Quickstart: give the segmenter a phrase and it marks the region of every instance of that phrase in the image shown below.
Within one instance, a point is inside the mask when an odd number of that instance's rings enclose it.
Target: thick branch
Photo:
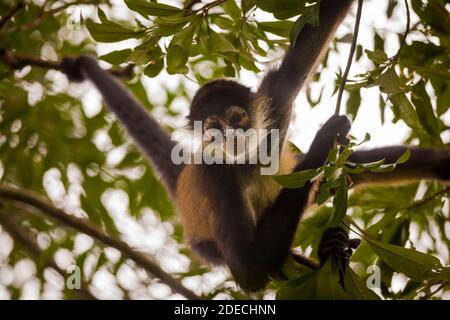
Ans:
[[[12,238],[23,246],[27,252],[35,258],[39,258],[43,256],[43,253],[29,232],[24,231],[10,216],[11,215],[0,210],[0,223],[4,229]],[[82,280],[81,283],[81,289],[74,289],[71,291],[77,299],[94,300],[97,298],[88,290],[88,286],[86,282]],[[47,266],[53,269],[65,279],[66,279],[67,273],[57,265],[54,259],[52,257],[45,262]]]
[[[42,68],[47,69],[51,69],[61,71],[62,69],[60,61],[53,61],[45,60],[39,57],[23,55],[20,55],[10,50],[0,48],[0,60],[6,65],[13,69],[19,70],[28,65]],[[134,64],[130,64],[123,68],[115,67],[108,70],[111,74],[117,77],[122,78],[131,78],[133,73]]]
[[[64,211],[55,207],[47,201],[29,191],[15,189],[4,185],[0,185],[0,198],[14,201],[26,204],[38,210],[42,213],[56,221],[90,236],[94,239],[106,246],[114,248],[120,251],[123,255],[132,260],[138,265],[170,287],[173,291],[179,293],[189,299],[199,299],[201,298],[185,287],[176,279],[164,271],[147,255],[132,249],[128,244],[121,240],[109,235],[86,220],[70,215]]]

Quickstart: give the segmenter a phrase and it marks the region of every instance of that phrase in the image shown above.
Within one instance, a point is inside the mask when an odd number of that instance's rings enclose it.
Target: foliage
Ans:
[[[107,64],[117,67],[132,63],[136,65],[132,78],[125,82],[133,94],[170,130],[180,124],[180,107],[192,98],[192,80],[199,85],[213,78],[238,76],[246,71],[257,73],[292,43],[302,28],[308,23],[317,26],[320,3],[295,0],[231,0],[199,1],[190,9],[180,1],[125,0],[116,6],[101,0],[29,1],[0,26],[0,48],[46,60],[60,60],[63,56],[95,53]],[[211,274],[217,272],[201,264],[182,243],[182,229],[176,220],[170,199],[152,170],[111,115],[85,97],[90,85],[69,85],[60,72],[33,66],[15,68],[0,62],[0,183],[35,191],[50,198],[55,205],[84,218],[110,235],[120,237],[152,255],[164,266],[175,259],[181,267],[164,267],[187,282],[194,281],[193,290],[210,298],[217,297],[248,298],[225,278],[212,287],[198,285]],[[448,296],[450,276],[448,250],[450,245],[449,214],[448,189],[436,182],[411,183],[404,186],[370,186],[348,191],[347,175],[367,171],[395,170],[395,166],[382,163],[356,164],[347,160],[357,143],[353,143],[342,150],[333,150],[326,165],[316,170],[275,177],[279,183],[292,188],[299,187],[309,180],[324,176],[325,182],[318,192],[318,203],[299,226],[294,245],[315,255],[321,232],[328,226],[344,224],[365,240],[355,252],[345,274],[344,287],[339,282],[338,268],[331,259],[321,270],[312,272],[287,261],[290,281],[272,283],[271,288],[254,297],[261,297],[275,289],[278,299],[376,299],[380,298],[405,299]],[[388,108],[394,113],[394,122],[402,121],[411,131],[405,142],[448,149],[444,134],[449,131],[450,85],[450,21],[447,0],[410,0],[412,24],[406,41],[398,33],[397,53],[389,55],[385,41],[391,31],[372,30],[374,46],[369,48],[358,47],[356,59],[366,70],[347,82],[346,112],[358,122],[358,112],[364,101],[360,94],[369,88],[378,88],[380,114],[383,121]],[[56,293],[46,285],[59,280],[47,274],[53,258],[61,269],[60,275],[67,278],[66,268],[73,263],[81,267],[88,292],[103,298],[112,298],[104,293],[112,291],[115,298],[164,297],[170,295],[128,257],[71,229],[37,215],[32,209],[15,202],[0,202],[0,241],[12,246],[0,245],[0,273],[11,274],[25,263],[32,272],[25,281],[1,280],[0,291],[10,298],[27,297],[27,284],[38,281],[38,297],[78,298],[73,292],[60,284]],[[36,241],[40,255],[31,255],[29,244],[19,241],[3,219],[2,215],[12,216],[13,226],[25,230]],[[377,265],[381,270],[381,288],[375,293],[366,287],[367,267]],[[385,0],[387,25],[396,14],[404,14],[403,2]],[[18,3],[13,0],[0,2],[0,17],[4,18]],[[334,41],[331,51],[340,53],[351,34],[347,34]],[[165,234],[158,248],[153,250],[151,243],[163,229]],[[331,99],[321,94],[316,102],[306,90],[312,108],[323,99]],[[98,279],[105,276],[111,279],[103,288]],[[116,204],[122,201],[123,209],[111,208],[110,200]],[[321,70],[330,69],[325,58]],[[405,153],[396,163],[408,161]],[[400,289],[394,291],[393,283],[400,283]],[[320,73],[311,81],[319,83]],[[340,74],[333,87],[339,85]],[[127,275],[133,279],[131,287]]]

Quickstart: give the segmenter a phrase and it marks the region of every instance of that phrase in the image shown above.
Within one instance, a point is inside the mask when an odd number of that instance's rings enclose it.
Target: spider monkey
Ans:
[[[170,138],[168,134],[116,79],[100,67],[94,58],[86,56],[75,58],[64,58],[62,64],[63,70],[72,81],[91,80],[103,96],[109,109],[115,114],[152,163],[173,199],[184,226],[185,238],[195,252],[210,263],[228,266],[237,283],[246,291],[254,291],[264,288],[270,277],[284,277],[281,268],[288,255],[292,255],[297,261],[314,269],[319,268],[332,254],[346,262],[360,240],[352,239],[340,228],[331,229],[325,232],[319,246],[319,262],[291,253],[291,244],[299,221],[315,188],[313,183],[309,182],[299,189],[286,189],[275,183],[271,177],[260,175],[258,171],[259,165],[242,165],[196,164],[176,165],[171,160],[171,150],[176,144]],[[204,130],[211,128],[222,130],[226,128],[279,128],[280,173],[317,168],[326,162],[328,153],[337,141],[343,144],[352,125],[346,116],[332,116],[317,133],[308,151],[300,160],[284,140],[291,118],[293,102],[299,91],[326,51],[337,27],[351,7],[352,0],[323,0],[320,9],[320,27],[306,25],[299,34],[296,43],[288,49],[280,65],[267,73],[255,93],[247,87],[231,80],[217,80],[209,82],[199,89],[192,101],[188,118],[190,125],[197,121],[202,121]],[[400,165],[393,172],[360,174],[353,176],[354,185],[367,182],[393,182],[408,179],[431,179],[450,180],[450,155],[447,151],[424,148],[401,146],[391,146],[377,149],[354,151],[349,160],[356,162],[372,162],[385,158],[387,163],[393,163],[408,149],[412,152],[409,161]]]

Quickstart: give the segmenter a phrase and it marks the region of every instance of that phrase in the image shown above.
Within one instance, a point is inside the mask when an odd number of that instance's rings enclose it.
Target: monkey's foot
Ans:
[[[323,265],[329,257],[336,257],[340,261],[347,264],[353,252],[353,249],[357,248],[361,242],[360,239],[349,239],[348,235],[345,230],[340,227],[336,227],[327,229],[322,236],[321,241],[319,245],[318,253],[321,265]]]

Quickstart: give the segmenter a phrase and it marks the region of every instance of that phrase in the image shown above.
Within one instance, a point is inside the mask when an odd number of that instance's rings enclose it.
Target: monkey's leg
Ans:
[[[378,183],[407,182],[422,179],[437,179],[450,182],[450,151],[443,149],[426,148],[406,146],[390,146],[366,150],[355,151],[349,158],[350,161],[357,163],[363,163],[374,162],[385,158],[385,164],[393,164],[405,151],[409,149],[411,153],[409,160],[402,164],[397,165],[396,169],[390,172],[382,172],[378,173],[370,172],[364,172],[360,174],[351,175],[354,185],[365,183]]]

